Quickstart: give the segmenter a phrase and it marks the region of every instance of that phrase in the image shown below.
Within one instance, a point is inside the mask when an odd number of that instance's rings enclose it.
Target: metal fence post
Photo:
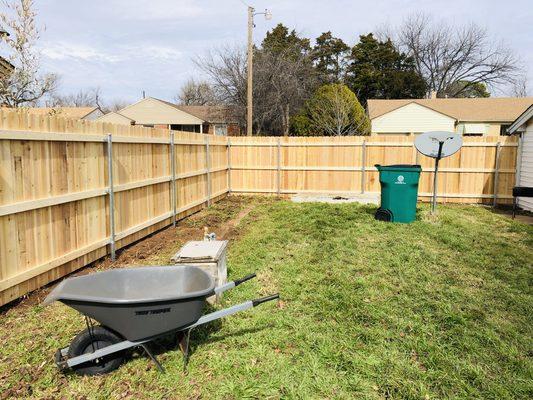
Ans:
[[[170,131],[170,144],[171,166],[171,192],[172,210],[173,214],[172,219],[172,224],[175,228],[176,224],[177,206],[176,178],[176,174],[175,153],[175,137],[174,132]]]
[[[207,173],[206,177],[207,177],[206,181],[207,195],[207,206],[209,207],[211,204],[211,186],[210,165],[210,155],[209,136],[207,135],[205,136],[206,150],[206,165]]]
[[[365,192],[366,171],[366,139],[364,139],[362,145],[362,157],[361,178],[361,194],[364,194]]]
[[[228,176],[227,181],[228,189],[228,193],[231,194],[231,141],[229,137],[227,139],[227,150],[228,154],[227,159]]]
[[[280,196],[281,192],[281,139],[279,136],[277,139],[277,195]]]
[[[496,148],[495,162],[494,181],[494,192],[493,203],[493,207],[496,207],[497,203],[498,186],[499,180],[499,166],[500,162],[501,144],[502,143],[498,142]]]
[[[113,157],[112,138],[112,134],[107,134],[107,150],[108,172],[108,182],[109,186],[108,190],[109,200],[109,206],[110,242],[110,250],[112,262],[116,260],[115,237],[115,220],[114,215],[115,211],[114,202],[113,170]]]

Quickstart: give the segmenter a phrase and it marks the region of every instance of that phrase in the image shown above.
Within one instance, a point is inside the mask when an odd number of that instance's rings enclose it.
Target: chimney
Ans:
[[[437,97],[437,91],[433,90],[430,93],[430,99],[436,99]]]

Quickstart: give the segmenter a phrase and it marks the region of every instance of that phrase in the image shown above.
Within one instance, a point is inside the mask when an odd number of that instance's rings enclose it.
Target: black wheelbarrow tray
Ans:
[[[117,368],[122,363],[125,351],[135,348],[142,348],[155,363],[159,369],[164,370],[150,350],[147,344],[155,339],[179,332],[181,339],[181,346],[187,363],[190,330],[195,327],[251,308],[265,302],[279,298],[278,294],[245,302],[228,308],[202,315],[206,298],[221,293],[255,277],[255,273],[215,288],[212,277],[201,269],[193,266],[162,266],[115,269],[67,279],[60,283],[44,300],[43,305],[49,304],[57,300],[77,310],[85,316],[88,328],[77,335],[68,347],[58,350],[56,354],[56,363],[61,370],[72,369],[83,375],[95,375],[107,373]],[[99,322],[100,326],[93,326],[91,320]]]

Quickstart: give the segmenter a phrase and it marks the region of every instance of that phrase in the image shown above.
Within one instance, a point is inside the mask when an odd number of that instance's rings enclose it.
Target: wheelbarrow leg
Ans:
[[[180,332],[179,335],[180,336],[179,341],[179,347],[183,354],[184,364],[183,368],[184,372],[186,372],[189,359],[190,339],[190,334],[192,329],[188,329],[184,332]]]
[[[143,348],[146,353],[151,359],[153,361],[160,372],[163,373],[165,372],[164,368],[162,366],[150,350],[146,344],[141,344],[140,346]]]

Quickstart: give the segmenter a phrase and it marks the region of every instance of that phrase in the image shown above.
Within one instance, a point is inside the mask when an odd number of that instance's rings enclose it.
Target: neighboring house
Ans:
[[[45,115],[49,116],[54,115],[75,119],[94,120],[103,115],[99,108],[95,107],[31,107],[26,109],[29,114],[41,115]]]
[[[457,132],[467,136],[495,136],[504,135],[511,123],[533,103],[533,97],[525,98],[441,98],[419,99],[380,100],[374,99],[368,100],[368,114],[371,121],[371,134],[416,134],[428,131],[448,131]]]
[[[517,134],[521,135],[521,149],[517,157],[517,186],[533,187],[533,104],[515,120],[508,130],[509,134]],[[519,197],[518,202],[519,207],[533,212],[533,198]]]
[[[117,112],[110,112],[106,114],[101,116],[96,119],[96,122],[102,122],[115,124],[130,125],[134,125],[135,121]]]
[[[2,79],[7,76],[8,76],[12,73],[15,68],[8,60],[0,56],[0,79]]]
[[[239,135],[241,131],[233,109],[225,106],[180,106],[166,101],[151,97],[147,97],[114,113],[107,114],[98,118],[97,122],[111,122],[124,124],[129,122],[130,124],[175,130],[220,135]]]

